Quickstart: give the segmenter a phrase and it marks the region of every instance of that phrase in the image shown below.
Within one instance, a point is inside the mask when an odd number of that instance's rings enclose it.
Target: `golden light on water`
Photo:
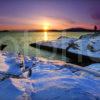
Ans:
[[[46,30],[44,33],[44,40],[47,41],[48,39],[48,34]]]
[[[46,32],[50,29],[51,23],[48,21],[44,21],[43,23],[44,35],[44,41],[47,41],[48,39],[48,32]]]

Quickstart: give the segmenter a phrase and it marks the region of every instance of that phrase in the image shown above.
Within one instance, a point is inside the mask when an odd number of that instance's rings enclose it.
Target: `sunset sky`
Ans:
[[[92,28],[95,26],[93,25],[97,25],[100,30],[100,0],[0,0],[0,30],[21,30],[38,29],[63,29],[75,27]]]

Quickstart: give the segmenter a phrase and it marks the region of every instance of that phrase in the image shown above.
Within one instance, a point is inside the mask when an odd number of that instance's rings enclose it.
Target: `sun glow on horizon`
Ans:
[[[44,31],[45,31],[49,30],[51,25],[50,22],[45,21],[44,23],[43,21],[43,27]]]

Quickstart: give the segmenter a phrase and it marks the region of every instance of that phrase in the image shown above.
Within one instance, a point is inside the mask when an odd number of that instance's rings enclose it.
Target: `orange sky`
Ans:
[[[0,30],[26,30],[43,29],[64,29],[76,27],[86,28],[90,28],[93,29],[94,25],[98,25],[98,29],[100,29],[100,0],[0,0]]]
[[[77,22],[70,21],[67,19],[54,18],[50,17],[40,17],[33,20],[32,18],[29,19],[25,18],[27,19],[23,18],[13,18],[1,17],[0,20],[1,21],[5,22],[6,24],[1,25],[0,23],[0,30],[6,30],[4,29],[9,30],[25,30],[40,29],[44,29],[44,27],[48,27],[48,29],[64,29],[74,27],[72,26],[79,27],[87,28],[91,28],[95,25],[92,24]],[[9,25],[7,25],[7,23],[12,23]]]

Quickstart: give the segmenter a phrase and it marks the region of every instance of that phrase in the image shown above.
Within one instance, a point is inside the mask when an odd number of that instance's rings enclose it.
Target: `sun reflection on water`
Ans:
[[[44,33],[44,41],[47,41],[48,39],[48,32],[46,30]]]

